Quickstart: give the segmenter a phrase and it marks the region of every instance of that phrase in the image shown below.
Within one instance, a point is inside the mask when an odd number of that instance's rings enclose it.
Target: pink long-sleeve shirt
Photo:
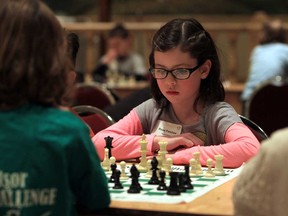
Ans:
[[[193,153],[198,151],[201,155],[200,160],[201,164],[205,165],[208,158],[214,159],[215,155],[220,154],[224,156],[223,161],[223,167],[238,167],[242,165],[242,163],[247,161],[257,153],[260,146],[259,142],[247,126],[242,123],[241,120],[237,121],[231,120],[230,114],[234,118],[234,113],[227,113],[227,110],[231,110],[230,106],[227,107],[227,103],[223,103],[219,106],[213,107],[206,112],[207,116],[205,122],[211,118],[215,124],[216,129],[211,128],[216,131],[223,131],[223,138],[218,139],[222,141],[218,143],[205,143],[205,145],[199,145],[188,148],[180,149],[171,155],[174,164],[188,164],[193,155]],[[104,138],[108,136],[113,137],[113,143],[112,154],[118,161],[141,157],[140,156],[140,141],[143,133],[146,134],[146,140],[148,141],[147,150],[147,156],[151,156],[155,153],[152,150],[152,146],[155,135],[148,132],[145,123],[145,118],[149,118],[147,115],[155,115],[157,120],[166,115],[156,107],[150,108],[148,114],[143,114],[144,107],[151,106],[151,99],[150,102],[146,102],[133,110],[125,117],[113,125],[101,131],[92,138],[94,144],[101,159],[104,159],[104,150],[106,143]],[[221,121],[226,117],[224,113],[228,114],[226,122],[231,122],[228,126],[223,128]],[[213,136],[218,137],[220,133]],[[210,130],[214,135],[214,131]],[[206,141],[210,141],[207,137]],[[211,141],[209,142],[215,142],[215,140]]]

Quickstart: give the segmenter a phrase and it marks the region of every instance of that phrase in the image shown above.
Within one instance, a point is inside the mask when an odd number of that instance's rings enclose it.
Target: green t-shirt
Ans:
[[[64,216],[76,215],[75,203],[90,209],[96,209],[108,207],[110,200],[106,177],[101,167],[99,158],[91,141],[88,129],[81,120],[69,112],[53,108],[36,105],[27,105],[8,111],[0,111],[0,215],[43,216]]]

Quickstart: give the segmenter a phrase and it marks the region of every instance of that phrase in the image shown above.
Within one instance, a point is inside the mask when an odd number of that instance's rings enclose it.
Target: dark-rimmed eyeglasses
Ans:
[[[198,69],[202,64],[198,64],[198,65],[192,68],[179,68],[172,70],[168,70],[161,68],[150,68],[149,70],[152,75],[155,79],[165,79],[168,75],[168,73],[171,73],[174,78],[180,80],[188,79],[192,73]]]

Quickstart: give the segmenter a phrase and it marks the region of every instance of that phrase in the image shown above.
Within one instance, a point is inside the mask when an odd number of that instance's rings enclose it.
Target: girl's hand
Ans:
[[[172,151],[180,147],[187,148],[189,148],[196,145],[204,145],[204,142],[196,136],[191,133],[184,133],[176,136],[172,136],[166,137],[168,136],[163,137],[159,136],[155,136],[152,149],[154,151],[159,150],[160,147],[159,146],[158,142],[161,141],[166,141],[168,142],[167,147],[167,151]]]

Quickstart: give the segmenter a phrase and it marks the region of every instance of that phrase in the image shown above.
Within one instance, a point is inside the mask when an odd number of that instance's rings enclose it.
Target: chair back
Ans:
[[[74,102],[74,106],[81,105],[88,105],[103,109],[108,106],[111,105],[115,104],[115,100],[112,94],[111,93],[104,85],[96,83],[92,82],[94,83],[80,83],[76,85],[75,97]]]
[[[80,106],[76,106],[72,107],[72,108],[92,130],[94,134],[95,134],[104,129],[115,123],[115,121],[106,113],[102,110],[96,107],[91,106],[87,105],[78,105]]]
[[[269,137],[267,135],[261,127],[254,122],[247,118],[241,115],[239,115],[239,116],[242,121],[252,132],[258,140],[260,142],[261,142]]]
[[[269,137],[273,131],[277,130],[288,126],[288,83],[287,79],[284,79],[280,77],[275,77],[275,78],[266,82],[262,84],[255,90],[251,96],[247,101],[245,105],[244,114],[246,116],[251,120],[260,125],[262,129],[266,132]]]

